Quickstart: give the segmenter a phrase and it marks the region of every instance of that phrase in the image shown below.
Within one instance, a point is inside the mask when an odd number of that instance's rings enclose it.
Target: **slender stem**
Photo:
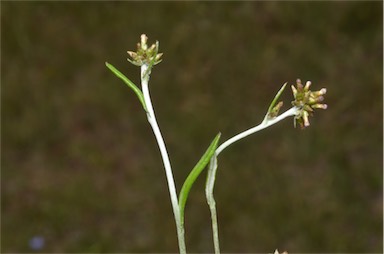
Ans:
[[[180,209],[178,203],[178,199],[174,180],[170,162],[166,147],[158,125],[156,119],[151,100],[148,86],[150,70],[148,71],[149,66],[145,64],[141,66],[141,77],[142,89],[145,103],[147,111],[147,117],[150,124],[152,128],[158,144],[161,154],[166,174],[171,201],[172,206],[176,224],[177,230],[178,241],[180,254],[186,254],[186,249],[184,231],[184,226],[182,220],[181,222]]]
[[[211,215],[212,226],[213,238],[215,254],[219,254],[220,252],[220,248],[218,232],[218,224],[217,220],[216,203],[213,194],[213,189],[215,180],[215,176],[217,167],[217,156],[218,155],[214,154],[210,162],[206,186],[206,193],[207,203],[208,203]]]
[[[209,205],[211,213],[212,228],[213,232],[214,248],[216,254],[218,254],[220,253],[220,249],[218,231],[218,223],[217,221],[216,206],[214,198],[211,203]]]
[[[298,108],[293,107],[282,114],[274,118],[270,119],[268,116],[268,111],[265,117],[261,124],[242,132],[226,141],[217,148],[214,155],[212,156],[208,172],[206,187],[206,196],[209,207],[210,208],[212,224],[213,236],[215,252],[216,254],[220,253],[218,232],[218,228],[216,207],[216,203],[213,195],[213,191],[217,169],[218,165],[217,160],[218,155],[226,148],[235,142],[250,135],[268,127],[286,118],[297,114]]]
[[[282,120],[287,117],[295,115],[298,109],[296,107],[292,107],[292,108],[283,113],[275,118],[269,120],[267,116],[266,116],[263,121],[262,123],[239,134],[231,138],[219,146],[216,151],[216,155],[220,154],[225,148],[237,141],[259,131],[268,127]]]

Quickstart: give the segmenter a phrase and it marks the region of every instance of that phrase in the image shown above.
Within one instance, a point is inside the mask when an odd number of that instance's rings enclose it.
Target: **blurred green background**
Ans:
[[[126,61],[126,50],[135,50],[140,34],[147,33],[150,43],[158,40],[165,59],[152,72],[150,86],[157,117],[168,147],[178,188],[218,131],[222,131],[222,141],[260,122],[272,98],[284,82],[294,83],[297,78],[313,81],[313,89],[327,88],[326,103],[330,106],[326,111],[318,110],[307,130],[294,129],[292,119],[286,120],[233,146],[221,154],[215,192],[218,211],[222,252],[272,252],[277,248],[291,252],[382,252],[383,159],[383,92],[382,88],[383,44],[382,2],[370,2],[53,2],[1,2],[2,160],[1,224],[2,252],[77,252],[178,252],[176,232],[163,166],[155,140],[139,102],[133,92],[128,88],[105,67],[105,60],[113,64],[139,85],[139,69]],[[186,209],[186,237],[189,252],[213,252],[210,216],[204,193],[205,172],[192,190]],[[288,88],[283,97],[287,109],[293,97]],[[29,241],[37,237],[45,242],[39,246]]]

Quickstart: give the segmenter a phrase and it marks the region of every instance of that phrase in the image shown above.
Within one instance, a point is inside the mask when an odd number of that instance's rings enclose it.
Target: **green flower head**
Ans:
[[[148,42],[148,37],[144,34],[141,35],[141,40],[137,45],[137,51],[135,52],[131,51],[127,51],[127,52],[132,59],[132,60],[128,58],[127,60],[131,63],[137,66],[141,66],[145,64],[150,65],[153,61],[153,66],[161,62],[162,61],[161,57],[164,53],[158,53],[159,44],[157,40],[155,44],[153,44],[148,49],[147,40]]]
[[[310,125],[309,120],[309,115],[313,115],[314,109],[327,109],[327,104],[323,104],[321,103],[324,99],[323,95],[325,95],[327,90],[323,88],[317,91],[312,92],[309,88],[311,86],[311,82],[309,81],[306,82],[305,86],[303,86],[300,79],[297,79],[296,83],[296,87],[292,85],[291,86],[294,98],[294,101],[292,101],[292,105],[298,108],[298,112],[294,119],[295,128],[297,123],[299,124],[302,129]]]

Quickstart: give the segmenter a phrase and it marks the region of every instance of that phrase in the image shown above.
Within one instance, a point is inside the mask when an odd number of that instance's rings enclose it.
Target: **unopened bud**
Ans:
[[[316,96],[325,95],[327,91],[327,89],[325,88],[323,88],[318,91],[316,91],[312,92],[312,95],[316,97]]]
[[[309,104],[312,104],[323,101],[324,99],[324,97],[323,96],[319,96],[315,97],[311,96],[308,101]]]
[[[308,91],[310,86],[311,86],[311,81],[307,81],[305,87],[304,86],[304,91]]]
[[[300,92],[303,88],[303,86],[300,79],[298,79],[296,80],[297,88]]]
[[[146,50],[147,50],[147,43],[148,37],[144,34],[142,34],[141,37],[141,49]]]
[[[323,109],[327,109],[328,105],[327,107],[327,104],[315,104],[311,106],[312,108]]]
[[[149,51],[151,51],[155,50],[156,46],[155,44],[152,44],[150,48],[149,47]]]
[[[131,58],[136,58],[137,57],[137,53],[132,51],[127,51],[127,52]]]
[[[159,59],[162,57],[163,53],[158,53],[156,56],[155,61],[161,60]]]
[[[309,115],[307,111],[305,111],[304,110],[303,115],[304,126],[307,127],[311,124],[309,122],[308,115]]]

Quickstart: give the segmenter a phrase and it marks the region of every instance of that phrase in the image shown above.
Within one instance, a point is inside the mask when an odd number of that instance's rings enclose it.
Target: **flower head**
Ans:
[[[131,63],[137,66],[141,66],[145,64],[149,65],[151,64],[155,65],[161,62],[162,61],[161,57],[164,53],[158,53],[159,44],[157,40],[155,44],[152,44],[149,48],[147,44],[148,38],[145,34],[141,34],[141,39],[139,43],[137,43],[137,51],[135,52],[131,51],[127,51],[127,52],[132,59],[132,60],[128,58],[127,60]]]
[[[279,251],[276,249],[274,253],[275,254],[279,254]],[[287,253],[289,252],[285,251],[280,254],[289,254]]]
[[[310,125],[309,120],[309,115],[313,115],[314,109],[326,109],[328,104],[323,104],[321,103],[324,99],[323,95],[325,95],[327,90],[323,88],[317,91],[312,92],[309,88],[311,86],[311,82],[309,81],[306,82],[305,86],[303,86],[300,79],[297,79],[296,84],[296,88],[295,86],[291,86],[294,97],[294,101],[292,101],[292,105],[298,108],[298,112],[294,119],[294,124],[298,123],[302,129]]]

